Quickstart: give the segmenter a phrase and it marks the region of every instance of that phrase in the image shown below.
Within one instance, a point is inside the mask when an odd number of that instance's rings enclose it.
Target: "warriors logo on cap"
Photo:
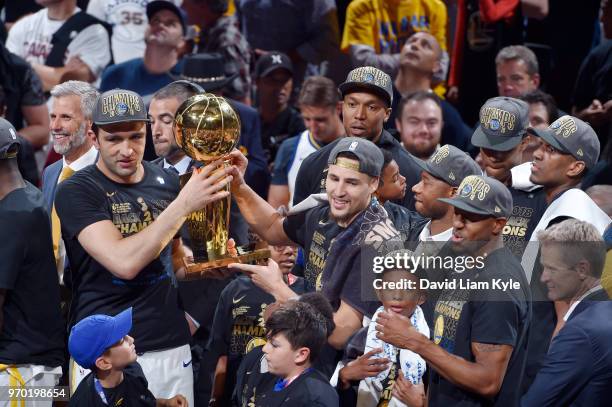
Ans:
[[[390,81],[390,77],[382,71],[371,67],[361,67],[355,69],[351,72],[347,81],[356,82],[365,82],[372,83],[380,87],[385,88],[389,85]]]
[[[116,109],[117,115],[123,115],[128,111],[128,107],[127,104],[123,103],[119,103],[118,105],[117,103]]]
[[[102,114],[110,118],[117,116],[123,116],[127,114],[132,116],[141,111],[141,100],[136,95],[125,92],[117,92],[104,97],[102,98]]]
[[[513,130],[517,119],[515,115],[507,111],[494,107],[484,107],[480,113],[480,123],[485,128],[494,131],[498,131],[503,134]]]
[[[126,122],[139,121],[149,122],[149,120],[142,97],[136,93],[125,89],[113,89],[102,94],[98,99],[92,116],[94,124],[101,126],[103,125]]]
[[[445,145],[441,147],[431,156],[430,160],[430,163],[441,164],[439,163],[447,157],[448,157],[450,153],[449,150],[449,145]]]
[[[561,136],[566,138],[574,134],[577,130],[577,124],[571,116],[565,115],[558,119],[550,125],[550,129],[552,129],[557,136]]]
[[[459,195],[462,197],[467,198],[471,200],[477,199],[480,201],[484,200],[486,196],[490,189],[490,185],[487,184],[481,177],[475,176],[469,176],[464,179],[459,187]]]

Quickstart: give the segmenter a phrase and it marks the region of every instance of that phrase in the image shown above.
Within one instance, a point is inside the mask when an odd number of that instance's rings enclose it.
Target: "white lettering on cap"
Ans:
[[[13,128],[9,128],[9,132],[10,132],[13,139],[14,140],[16,140],[17,139],[15,131]]]
[[[351,143],[349,147],[349,151],[353,151],[357,148],[358,144],[358,143],[359,142],[355,141]]]
[[[282,64],[282,60],[280,55],[276,54],[274,54],[270,57],[272,58],[272,63],[277,64]]]

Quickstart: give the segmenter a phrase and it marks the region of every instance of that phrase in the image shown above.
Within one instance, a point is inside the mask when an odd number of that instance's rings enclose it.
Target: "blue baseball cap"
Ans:
[[[81,366],[90,370],[95,365],[95,361],[111,346],[115,344],[130,332],[132,325],[132,308],[130,307],[114,317],[100,314],[90,316],[78,322],[71,330],[68,345],[69,352],[73,359]]]

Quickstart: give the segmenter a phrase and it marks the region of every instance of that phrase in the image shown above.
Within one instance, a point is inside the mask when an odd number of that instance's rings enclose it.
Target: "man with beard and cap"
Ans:
[[[503,183],[508,187],[513,197],[513,209],[504,227],[503,234],[505,245],[520,259],[535,227],[539,221],[547,205],[543,189],[528,180],[531,163],[522,163],[523,152],[529,145],[527,130],[529,126],[529,107],[527,103],[521,100],[509,97],[496,97],[488,100],[481,108],[479,125],[473,134],[471,141],[473,145],[479,148],[484,167],[485,173]]]
[[[565,115],[555,121],[546,129],[529,129],[530,133],[540,138],[542,142],[533,155],[534,160],[531,169],[530,182],[542,185],[548,207],[535,227],[521,261],[534,296],[534,321],[536,321],[530,340],[530,347],[523,391],[526,391],[540,368],[542,360],[547,351],[552,336],[562,328],[564,322],[562,317],[567,311],[567,303],[547,301],[547,289],[540,280],[542,270],[537,259],[539,255],[538,232],[568,218],[573,218],[591,223],[602,236],[611,221],[610,217],[598,207],[588,195],[578,188],[587,171],[596,164],[600,150],[600,144],[595,132],[588,124],[573,116]]]
[[[405,177],[407,188],[412,188],[418,181],[419,169],[414,162],[413,156],[404,149],[383,127],[385,122],[389,119],[393,97],[391,78],[379,69],[372,67],[361,67],[353,70],[349,73],[347,79],[339,88],[343,99],[342,111],[343,123],[348,137],[357,137],[369,140],[380,148],[384,148],[390,151],[399,167],[401,175]],[[327,176],[327,163],[330,152],[340,141],[336,141],[313,153],[304,160],[298,173],[293,201],[295,205],[307,198],[310,194],[318,193],[325,189],[325,180]],[[400,204],[414,211],[414,200],[412,194],[406,194]]]
[[[455,198],[440,198],[441,201],[454,207],[453,230],[450,242],[456,264],[448,278],[449,285],[440,290],[434,307],[433,330],[433,342],[419,333],[407,318],[392,312],[383,312],[378,315],[377,324],[378,338],[397,347],[410,350],[420,355],[431,368],[427,406],[495,406],[518,405],[520,395],[517,390],[520,386],[525,365],[528,333],[531,314],[529,287],[518,260],[503,244],[502,230],[512,210],[512,195],[502,183],[490,177],[471,175],[462,180]],[[495,289],[494,281],[501,281],[511,284],[507,290]],[[473,262],[471,267],[467,264],[470,257]],[[461,271],[459,264],[466,266]]]

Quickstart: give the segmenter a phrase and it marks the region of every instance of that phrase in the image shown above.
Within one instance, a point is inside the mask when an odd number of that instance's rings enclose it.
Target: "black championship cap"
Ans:
[[[592,168],[597,162],[600,151],[600,143],[596,133],[589,124],[573,116],[565,115],[555,121],[546,129],[539,129],[529,128],[528,132],[541,138],[547,143],[556,149],[564,153],[570,154],[579,161],[583,161],[587,168]]]
[[[496,97],[486,101],[480,110],[479,117],[480,122],[478,127],[472,135],[471,142],[474,146],[488,149],[496,151],[508,151],[516,147],[521,141],[529,125],[528,104],[524,101],[509,97]]]
[[[222,55],[218,53],[200,53],[185,56],[182,70],[180,78],[198,84],[204,91],[209,92],[221,89],[233,81],[238,74],[237,72],[230,76],[226,76],[224,59]]]
[[[330,154],[328,160],[328,165],[338,165],[342,167],[355,170],[373,177],[379,177],[382,170],[384,159],[382,152],[374,143],[366,139],[355,137],[344,137],[335,145]],[[345,163],[342,157],[338,158],[338,155],[345,152],[351,153],[357,157],[359,164],[353,167],[353,163]]]
[[[5,159],[16,158],[19,150],[19,142],[17,138],[17,133],[13,125],[8,121],[3,118],[0,118],[0,159]]]
[[[469,175],[481,175],[482,171],[476,162],[467,154],[453,145],[443,145],[426,161],[415,159],[416,164],[424,171],[454,187],[458,187],[462,180]]]
[[[339,89],[343,98],[347,94],[355,92],[363,91],[376,94],[377,95],[387,102],[389,107],[392,105],[393,97],[393,92],[391,79],[389,75],[379,69],[369,66],[352,69],[349,73],[345,82],[339,85]]]
[[[184,12],[175,5],[172,1],[164,0],[156,0],[147,4],[146,10],[146,14],[149,21],[151,21],[152,17],[160,10],[168,10],[177,16],[180,22],[182,27],[183,35],[185,35],[187,30],[186,20]]]
[[[288,71],[293,76],[293,65],[289,57],[285,54],[281,52],[273,51],[259,57],[256,63],[254,71],[255,77],[258,78],[264,77],[268,75],[274,71],[278,69],[284,69]]]
[[[452,198],[438,198],[439,201],[447,203],[455,207],[470,213],[492,216],[497,218],[508,217],[512,214],[513,199],[509,189],[501,182],[491,177],[475,175],[470,175],[463,180],[458,188],[456,196]]]
[[[93,123],[98,126],[127,122],[141,121],[146,122],[150,121],[142,98],[136,93],[128,90],[120,89],[114,89],[101,94],[98,98],[93,114]]]

